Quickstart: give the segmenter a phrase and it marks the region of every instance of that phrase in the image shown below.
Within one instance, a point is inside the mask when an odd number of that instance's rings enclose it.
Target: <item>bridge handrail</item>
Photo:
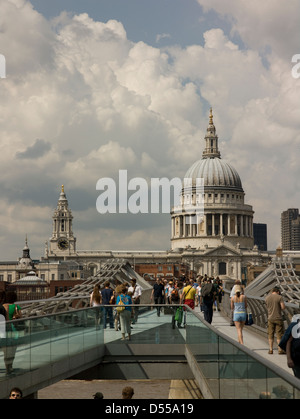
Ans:
[[[188,315],[188,319],[186,332],[193,334],[193,330],[190,326],[196,325],[200,334],[208,329],[212,332],[212,342],[206,341],[204,342],[209,346],[213,346],[217,340],[221,339],[228,343],[251,359],[258,363],[263,367],[275,374],[278,377],[292,386],[294,390],[300,391],[300,381],[291,374],[290,374],[271,362],[265,359],[258,354],[253,352],[245,346],[240,344],[226,335],[221,331],[217,329],[212,325],[208,323],[202,318],[200,314],[191,309],[187,306],[184,307]],[[92,308],[87,306],[86,308],[76,309],[70,312],[69,310],[62,312],[37,316],[31,318],[15,320],[9,323],[17,324],[19,322],[34,322],[44,318],[53,319],[58,321],[60,317],[67,316],[71,316],[79,312],[85,318],[84,313],[90,311],[90,313],[97,313],[97,307]],[[191,351],[198,350],[194,348],[194,343],[198,346],[198,342],[189,341],[186,336],[185,343],[186,347],[191,349]],[[141,308],[155,308],[159,305],[149,304],[142,304],[138,305],[132,305]],[[214,361],[217,363],[219,362],[219,355],[224,355],[221,347],[221,350],[217,344],[219,353],[215,353],[218,355]],[[162,304],[158,306],[165,308],[176,308],[180,305],[170,305]],[[117,307],[117,305],[110,305],[107,307]],[[209,361],[209,354],[207,354],[207,358]],[[100,308],[106,307],[103,304]],[[134,340],[130,343],[134,345]],[[192,319],[196,319],[194,323]]]
[[[287,372],[283,368],[279,367],[274,363],[264,358],[250,349],[234,340],[210,324],[205,321],[199,314],[195,312],[189,307],[185,306],[187,310],[191,312],[208,328],[215,334],[221,338],[228,342],[238,349],[238,350],[243,352],[247,355],[266,367],[278,376],[300,391],[300,380]]]

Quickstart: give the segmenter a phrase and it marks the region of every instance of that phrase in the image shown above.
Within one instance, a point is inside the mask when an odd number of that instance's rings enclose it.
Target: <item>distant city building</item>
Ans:
[[[292,208],[282,212],[281,217],[281,244],[283,250],[300,250],[300,220],[299,209]]]
[[[266,251],[267,249],[267,224],[258,223],[254,223],[253,226],[254,240],[254,244],[257,245],[259,250]]]

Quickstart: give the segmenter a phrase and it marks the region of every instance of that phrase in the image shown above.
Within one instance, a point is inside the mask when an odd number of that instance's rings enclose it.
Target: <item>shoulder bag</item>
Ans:
[[[125,306],[122,300],[121,296],[120,295],[120,300],[116,308],[116,311],[119,313],[123,312],[125,310]]]

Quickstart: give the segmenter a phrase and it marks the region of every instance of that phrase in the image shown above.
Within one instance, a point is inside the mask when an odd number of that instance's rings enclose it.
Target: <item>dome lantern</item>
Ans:
[[[210,111],[209,124],[207,128],[207,132],[205,138],[206,146],[204,150],[203,149],[203,153],[202,157],[205,158],[212,158],[216,157],[220,158],[221,156],[218,147],[218,137],[216,134],[216,129],[214,125],[213,120],[212,108],[210,108]]]

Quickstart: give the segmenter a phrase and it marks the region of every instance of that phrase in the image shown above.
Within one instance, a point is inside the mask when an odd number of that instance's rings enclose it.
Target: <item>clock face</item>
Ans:
[[[58,246],[60,250],[64,250],[68,248],[69,246],[68,240],[66,239],[60,239],[58,242]]]

